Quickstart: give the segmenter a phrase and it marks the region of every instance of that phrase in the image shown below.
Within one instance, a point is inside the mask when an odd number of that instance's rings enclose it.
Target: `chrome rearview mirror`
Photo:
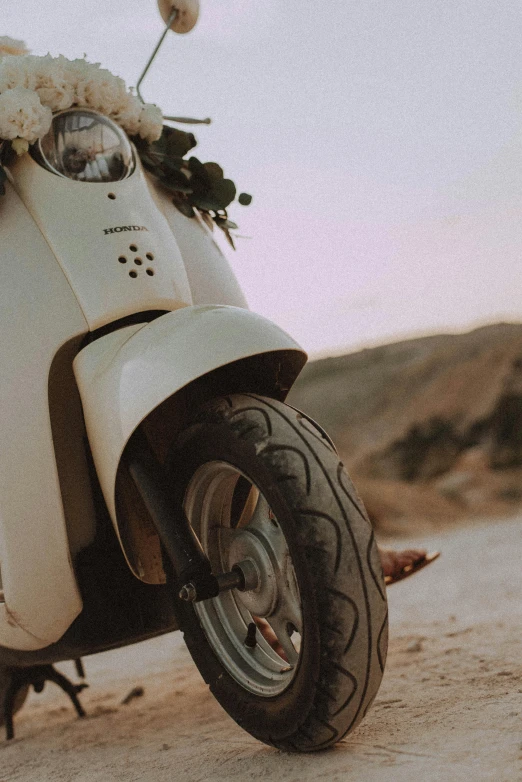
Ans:
[[[199,0],[158,0],[158,7],[165,24],[174,32],[182,34],[190,32],[196,24],[199,16]]]

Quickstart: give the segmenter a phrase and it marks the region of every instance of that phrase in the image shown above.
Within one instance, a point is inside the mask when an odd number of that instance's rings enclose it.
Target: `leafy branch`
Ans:
[[[225,178],[223,170],[217,163],[211,162],[203,163],[196,157],[185,157],[197,144],[194,135],[165,125],[160,140],[150,143],[138,138],[134,138],[143,166],[157,178],[171,194],[174,205],[187,217],[194,217],[196,208],[211,227],[214,222],[222,230],[233,248],[234,243],[229,230],[237,229],[237,225],[228,219],[227,208],[236,198],[236,187],[232,180]],[[242,205],[249,205],[252,199],[248,193],[240,193],[237,200]]]

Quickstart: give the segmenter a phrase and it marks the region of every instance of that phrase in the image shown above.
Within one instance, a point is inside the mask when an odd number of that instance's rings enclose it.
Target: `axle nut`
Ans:
[[[179,598],[186,602],[195,602],[197,598],[197,592],[195,586],[192,582],[187,583],[189,584],[184,585],[181,589],[179,593]]]

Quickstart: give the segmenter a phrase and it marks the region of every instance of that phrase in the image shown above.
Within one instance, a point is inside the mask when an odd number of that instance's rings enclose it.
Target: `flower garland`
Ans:
[[[0,62],[0,139],[11,141],[14,150],[19,154],[26,152],[30,144],[45,136],[51,125],[52,113],[76,106],[86,107],[104,114],[114,120],[131,136],[136,135],[151,142],[160,137],[163,123],[161,110],[153,104],[144,104],[127,89],[124,81],[96,63],[89,63],[85,59],[69,60],[62,56],[54,58],[50,56],[15,55],[4,57]]]
[[[212,228],[213,222],[224,231],[230,243],[234,246],[229,230],[238,227],[228,219],[226,208],[236,197],[236,188],[232,181],[224,178],[222,169],[215,163],[202,163],[194,157],[184,160],[185,154],[197,144],[193,134],[163,126],[162,111],[155,104],[145,104],[127,88],[124,81],[96,63],[90,63],[83,59],[69,60],[62,56],[35,56],[27,54],[23,42],[0,36],[0,146],[5,141],[19,156],[28,151],[29,145],[44,137],[50,129],[53,113],[76,106],[85,107],[103,114],[119,124],[134,141],[144,165],[172,194],[174,205],[187,216],[194,217],[196,207]],[[6,174],[0,162],[0,195],[4,195]],[[251,197],[243,193],[237,199],[244,205],[250,203]]]

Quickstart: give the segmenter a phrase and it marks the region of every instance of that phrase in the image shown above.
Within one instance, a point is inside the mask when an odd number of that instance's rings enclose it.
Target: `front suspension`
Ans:
[[[174,500],[166,479],[163,467],[154,454],[143,431],[139,427],[129,441],[124,454],[124,466],[128,471],[142,499],[160,539],[165,553],[174,570],[180,597],[184,601],[197,602],[215,597],[221,592],[233,589],[245,590],[245,576],[239,563],[229,573],[213,574],[210,563],[181,505]]]

